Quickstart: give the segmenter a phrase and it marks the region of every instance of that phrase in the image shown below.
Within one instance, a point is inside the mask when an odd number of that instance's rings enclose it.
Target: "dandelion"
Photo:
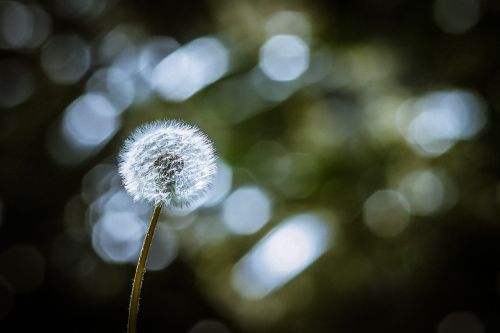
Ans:
[[[204,194],[209,187],[216,170],[214,148],[207,136],[197,128],[177,121],[160,121],[145,125],[137,129],[126,141],[119,156],[120,164],[119,171],[126,189],[135,200],[145,200],[156,205],[160,204],[176,206],[187,206]]]
[[[129,332],[135,332],[140,291],[149,249],[162,206],[182,207],[187,206],[205,194],[211,183],[216,172],[215,153],[213,146],[207,135],[197,128],[178,121],[169,120],[150,123],[138,128],[125,142],[119,156],[119,171],[125,188],[135,200],[145,200],[155,205],[155,209],[143,245],[139,258],[133,283],[130,303],[128,328]]]

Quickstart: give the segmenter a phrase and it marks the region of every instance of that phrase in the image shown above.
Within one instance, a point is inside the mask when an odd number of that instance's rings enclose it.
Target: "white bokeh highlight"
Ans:
[[[81,96],[68,106],[64,114],[62,125],[63,136],[69,144],[71,146],[90,149],[101,145],[105,143],[115,134],[119,127],[121,122],[119,117],[119,113],[107,97],[101,94],[91,93]]]
[[[224,201],[222,209],[222,219],[227,228],[232,232],[236,234],[251,234],[256,232],[259,230],[270,220],[272,212],[272,206],[270,198],[263,190],[258,187],[250,186],[240,188],[234,192]]]
[[[307,44],[298,36],[284,34],[274,36],[267,40],[260,50],[259,67],[269,79],[276,81],[290,81],[298,79],[309,67],[310,50]]]
[[[187,99],[205,87],[221,78],[229,70],[229,51],[218,39],[210,37],[195,39],[195,40],[171,53],[158,64],[152,72],[152,84],[155,91],[165,100],[181,102]]]
[[[133,260],[140,251],[141,245],[146,232],[145,224],[132,212],[118,212],[113,211],[105,213],[92,228],[92,244],[94,249],[103,260],[114,263],[123,263]]]
[[[45,11],[43,7],[37,4],[30,4],[21,2],[7,1],[0,1],[0,49],[33,49],[40,46],[50,34],[52,29],[52,23],[50,15]]]
[[[318,215],[311,213],[306,213],[293,216],[285,220],[271,231],[250,250],[235,266],[232,273],[232,286],[246,299],[260,299],[282,286],[302,272],[323,254],[328,248],[331,242],[330,229],[325,221]]]
[[[427,157],[437,157],[447,152],[459,141],[472,139],[484,126],[486,122],[486,116],[484,102],[476,94],[463,90],[449,90],[430,93],[414,101],[406,103],[399,111],[399,128],[412,148],[420,155]]]
[[[113,177],[105,176],[109,171],[102,170],[103,166],[98,166],[92,177],[100,175],[105,171],[104,176],[94,179],[85,178],[85,192],[89,191],[89,186],[103,188],[104,182],[110,187],[94,199],[87,212],[92,228],[92,246],[94,250],[103,261],[113,264],[131,263],[136,264],[146,232],[151,212],[150,206],[139,203],[134,203],[132,199],[121,187],[120,183],[113,180],[117,178],[116,170],[112,169]],[[152,242],[146,266],[148,270],[160,270],[166,267],[177,257],[179,244],[176,234],[171,227],[160,222],[156,227],[155,235]]]

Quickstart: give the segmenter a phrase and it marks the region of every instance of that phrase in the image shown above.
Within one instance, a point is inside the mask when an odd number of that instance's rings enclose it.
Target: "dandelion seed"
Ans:
[[[213,145],[205,134],[197,128],[177,121],[159,121],[139,127],[125,143],[120,154],[120,163],[119,170],[126,189],[135,200],[145,200],[154,204],[160,204],[176,206],[184,206],[188,205],[204,194],[209,187],[216,172],[215,155]]]

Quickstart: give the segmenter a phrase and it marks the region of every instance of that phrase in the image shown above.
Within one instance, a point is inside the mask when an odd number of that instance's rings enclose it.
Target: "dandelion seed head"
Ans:
[[[205,193],[210,186],[216,172],[216,157],[213,145],[205,133],[196,127],[174,120],[158,121],[141,126],[126,140],[119,155],[119,171],[126,189],[135,200],[145,200],[154,204],[163,204],[177,207],[188,206]]]

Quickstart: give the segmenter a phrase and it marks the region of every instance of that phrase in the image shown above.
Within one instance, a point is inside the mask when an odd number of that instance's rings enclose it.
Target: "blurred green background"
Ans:
[[[374,1],[285,0],[271,1],[232,0],[192,1],[60,0],[32,1],[0,1],[0,331],[125,332],[133,268],[153,208],[131,200],[124,191],[116,169],[118,150],[133,128],[155,119],[179,119],[197,125],[213,139],[219,155],[219,172],[211,192],[189,208],[164,211],[156,234],[143,287],[139,319],[139,332],[239,333],[252,332],[387,332],[483,333],[500,331],[500,161],[497,147],[500,143],[500,2],[492,0]]]

